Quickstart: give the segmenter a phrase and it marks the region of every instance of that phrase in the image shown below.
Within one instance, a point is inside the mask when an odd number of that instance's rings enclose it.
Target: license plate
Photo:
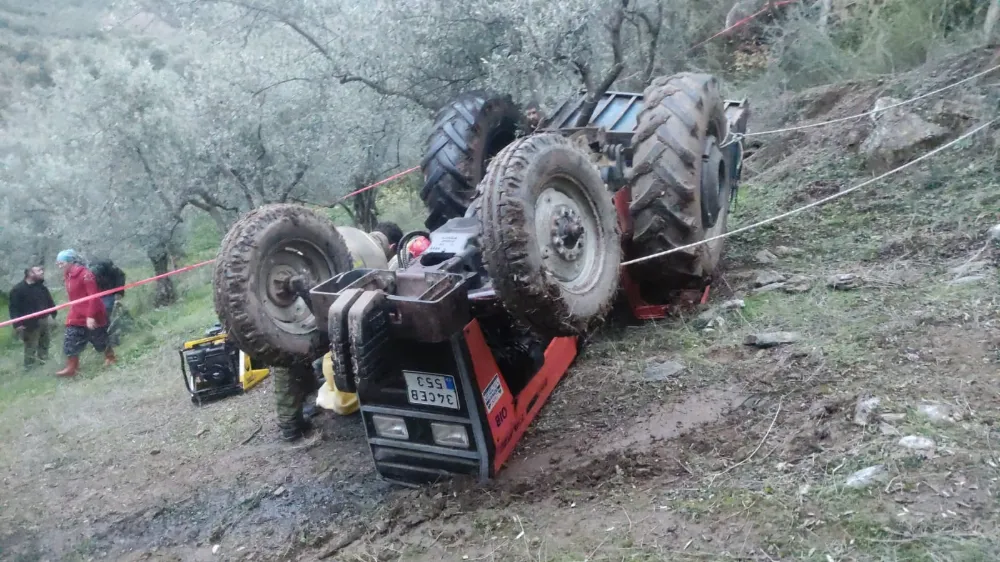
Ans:
[[[450,376],[435,375],[421,372],[404,371],[407,388],[407,396],[410,404],[433,406],[460,410],[454,378]]]

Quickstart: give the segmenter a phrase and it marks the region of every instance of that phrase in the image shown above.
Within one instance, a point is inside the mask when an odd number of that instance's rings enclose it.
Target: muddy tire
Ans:
[[[475,194],[476,187],[485,175],[489,160],[522,133],[525,127],[525,119],[510,97],[501,97],[482,92],[470,92],[461,95],[439,111],[427,144],[428,150],[421,163],[424,179],[421,197],[430,212],[425,224],[428,230],[434,230],[451,218],[463,216]]]
[[[633,222],[632,247],[636,258],[682,247],[726,232],[732,182],[719,146],[725,139],[728,129],[723,102],[716,79],[711,75],[682,73],[657,79],[644,91],[644,103],[632,142],[634,149],[633,165],[628,178],[632,187],[631,215]],[[632,266],[633,275],[638,281],[668,290],[702,287],[716,270],[724,245],[724,238]]]
[[[216,311],[224,328],[240,349],[258,361],[271,366],[288,367],[293,365],[308,364],[325,353],[327,344],[325,334],[316,328],[315,319],[302,299],[281,289],[276,279],[293,274],[306,275],[310,287],[352,267],[352,260],[344,240],[329,220],[301,206],[281,204],[259,207],[243,217],[232,227],[223,240],[215,265],[213,284]]]
[[[544,338],[588,334],[599,325],[609,311],[618,288],[621,251],[617,220],[611,198],[596,168],[585,154],[559,135],[539,134],[517,140],[497,155],[479,189],[479,195],[469,211],[481,219],[484,263],[500,300],[511,315]]]

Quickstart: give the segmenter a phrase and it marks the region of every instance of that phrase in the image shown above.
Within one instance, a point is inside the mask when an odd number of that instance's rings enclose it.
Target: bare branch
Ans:
[[[300,163],[299,168],[291,182],[283,189],[278,198],[278,202],[283,203],[287,201],[290,194],[301,181],[309,167],[308,164]]]
[[[195,188],[191,190],[191,192],[201,198],[204,203],[212,207],[232,212],[238,211],[237,208],[226,205],[202,188]],[[188,200],[192,204],[196,204],[195,200]]]
[[[181,221],[180,213],[184,205],[179,206],[175,205],[166,194],[162,191],[157,182],[148,160],[137,143],[135,150],[146,173],[151,186],[153,190],[160,198],[167,210],[177,221]]]
[[[390,88],[371,79],[349,73],[335,73],[334,76],[341,84],[345,84],[354,82],[363,84],[378,93],[384,96],[395,97],[406,99],[430,111],[436,111],[441,105],[439,102],[426,100],[411,91],[401,90]]]
[[[220,165],[219,167],[223,174],[232,180],[241,190],[248,207],[248,209],[254,209],[257,205],[254,200],[251,192],[249,188],[234,169]]]
[[[259,89],[255,91],[251,94],[251,98],[255,97],[271,89],[281,85],[297,81],[312,82],[314,79],[306,78],[302,78],[298,77],[296,78],[291,78],[279,81]]]
[[[580,72],[588,91],[575,124],[576,127],[583,127],[587,126],[594,111],[603,95],[614,83],[625,68],[621,36],[621,31],[625,16],[625,11],[628,7],[630,0],[622,0],[620,4],[616,2],[607,28],[609,32],[613,58],[613,63],[600,82],[595,85],[590,75],[590,68],[578,61],[574,63]]]
[[[642,11],[635,12],[635,16],[645,24],[648,40],[646,55],[646,64],[642,76],[643,83],[648,84],[652,78],[655,66],[657,50],[662,29],[664,14],[664,7],[663,0],[657,0],[657,14],[655,19]]]
[[[326,46],[307,30],[289,17],[276,11],[239,0],[205,0],[203,1],[228,4],[265,14],[292,30],[308,43],[330,63],[333,69],[332,76],[342,84],[355,82],[363,84],[381,95],[403,98],[431,111],[436,111],[441,104],[431,100],[426,100],[407,89],[394,89],[376,81],[341,69],[337,61],[330,53]]]

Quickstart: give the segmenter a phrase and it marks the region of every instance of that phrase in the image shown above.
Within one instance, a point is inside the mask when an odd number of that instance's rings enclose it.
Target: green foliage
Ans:
[[[220,231],[217,225],[211,218],[204,214],[197,214],[192,217],[188,231],[186,249],[192,261],[201,261],[214,258],[222,238],[226,234]]]
[[[847,79],[909,70],[926,62],[940,49],[969,46],[978,38],[977,30],[985,15],[987,3],[974,0],[886,0],[882,2],[858,2],[842,12],[832,14],[828,28],[821,28],[814,7],[800,7],[790,10],[787,18],[771,25],[767,34],[769,60],[763,81],[769,83],[780,83],[791,90]]]
[[[398,180],[378,188],[377,205],[380,210],[380,220],[396,222],[404,232],[425,228],[423,222],[427,215],[426,209],[419,197],[419,192],[421,188],[422,176],[418,171]]]

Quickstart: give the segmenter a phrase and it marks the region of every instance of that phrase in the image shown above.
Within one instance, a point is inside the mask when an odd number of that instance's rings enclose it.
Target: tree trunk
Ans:
[[[353,216],[357,227],[367,232],[372,231],[378,222],[378,211],[376,205],[376,193],[374,189],[360,193],[351,199],[353,210]]]
[[[990,43],[993,39],[994,32],[997,28],[997,24],[1000,23],[1000,0],[993,0],[987,12],[984,28],[984,38],[987,43]]]
[[[818,24],[820,29],[824,34],[828,34],[828,26],[830,13],[832,9],[832,0],[821,0],[819,22]]]
[[[216,224],[219,232],[224,236],[228,231],[228,224],[225,218],[222,213],[218,208],[212,207],[208,212],[208,213]]]
[[[176,302],[177,296],[173,280],[169,277],[156,280],[156,287],[154,301],[155,307],[161,307],[170,305]],[[148,250],[147,254],[153,266],[155,275],[161,275],[167,273],[170,262],[170,255],[167,248],[161,244]]]

